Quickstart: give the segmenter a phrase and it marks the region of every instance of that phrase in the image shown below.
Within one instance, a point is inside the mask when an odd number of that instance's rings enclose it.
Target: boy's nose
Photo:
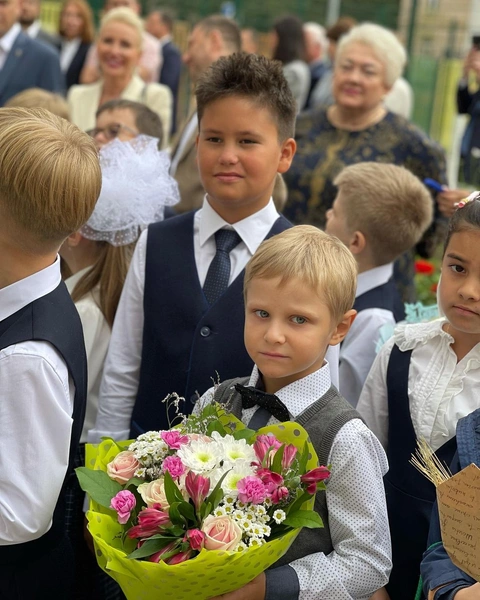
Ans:
[[[475,277],[467,277],[460,288],[459,292],[463,299],[476,301],[476,302],[480,301],[480,280]]]
[[[277,344],[285,342],[285,336],[281,327],[277,324],[271,323],[267,329],[264,336],[264,340],[270,344]]]
[[[219,159],[220,163],[223,164],[236,164],[238,161],[238,157],[236,153],[233,149],[228,147],[224,147]]]

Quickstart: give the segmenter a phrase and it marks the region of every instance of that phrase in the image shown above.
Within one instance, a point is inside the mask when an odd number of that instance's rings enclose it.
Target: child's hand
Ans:
[[[244,586],[235,591],[212,598],[210,600],[264,600],[266,591],[266,580],[265,573],[261,573],[261,574]]]
[[[436,198],[440,211],[446,218],[450,218],[456,209],[455,203],[460,201],[467,197],[470,193],[470,191],[462,189],[446,189],[446,190],[438,194]]]
[[[390,600],[390,598],[387,592],[385,587],[384,587],[376,591],[372,596],[371,596],[369,600]]]
[[[480,600],[480,583],[476,583],[471,586],[466,588],[462,589],[454,595],[454,600]]]

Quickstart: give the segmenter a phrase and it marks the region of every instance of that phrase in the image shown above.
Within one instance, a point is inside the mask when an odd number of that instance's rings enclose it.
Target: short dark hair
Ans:
[[[447,234],[444,245],[443,252],[444,254],[453,234],[458,233],[463,231],[480,230],[480,193],[477,193],[474,199],[466,202],[464,206],[456,209],[449,221]]]
[[[296,60],[305,60],[306,56],[305,40],[302,20],[293,15],[286,15],[275,20],[273,28],[277,35],[278,41],[274,52],[273,59],[281,61],[284,65]]]
[[[356,19],[352,17],[346,16],[342,16],[333,24],[327,29],[326,34],[327,38],[332,41],[338,42],[340,38],[351,30],[357,23]]]
[[[96,113],[96,118],[104,112],[119,109],[129,109],[135,116],[135,123],[140,133],[154,137],[159,139],[159,149],[162,145],[163,141],[163,130],[162,123],[158,114],[153,111],[145,105],[141,103],[124,99],[115,99],[106,102],[99,107]]]
[[[197,84],[196,93],[198,119],[200,124],[205,109],[208,105],[217,100],[229,97],[243,97],[270,111],[277,124],[279,139],[282,141],[294,135],[296,111],[296,103],[289,86],[284,76],[281,63],[256,54],[240,53],[235,53],[228,56],[221,57],[202,74]]]
[[[225,45],[229,49],[231,53],[240,52],[241,50],[241,35],[240,28],[234,20],[220,15],[212,15],[200,21],[196,25],[196,27],[200,27],[205,33],[209,33],[215,30],[219,31]]]
[[[158,11],[161,20],[170,32],[173,30],[174,20],[174,16],[172,11],[167,8],[159,8]]]

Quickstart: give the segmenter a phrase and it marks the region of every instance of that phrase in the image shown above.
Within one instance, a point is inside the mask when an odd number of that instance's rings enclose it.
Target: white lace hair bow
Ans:
[[[149,136],[141,135],[128,142],[122,142],[116,139],[102,148],[99,155],[102,172],[102,186],[100,195],[91,217],[81,230],[81,234],[88,239],[107,242],[115,246],[126,245],[136,241],[141,231],[151,223],[164,220],[164,207],[173,205],[179,202],[180,198],[177,182],[169,175],[170,159],[166,152],[158,150],[158,139]]]

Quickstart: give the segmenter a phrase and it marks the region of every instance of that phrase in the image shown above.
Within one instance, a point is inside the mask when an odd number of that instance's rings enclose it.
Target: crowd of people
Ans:
[[[235,392],[231,378],[263,392],[256,405],[240,409],[241,421],[255,429],[278,422],[270,410],[275,403],[306,429],[323,465],[331,465],[331,475],[315,506],[325,525],[321,534],[300,535],[284,558],[239,590],[222,596],[223,600],[454,600],[479,600],[480,585],[451,560],[442,544],[434,486],[410,464],[420,439],[455,472],[480,458],[480,403],[476,392],[480,381],[480,193],[472,192],[479,140],[479,96],[468,87],[472,74],[480,79],[480,50],[474,46],[467,56],[458,90],[459,112],[471,115],[462,144],[465,186],[448,188],[445,151],[410,121],[414,94],[402,76],[408,56],[394,32],[344,16],[329,28],[288,15],[276,19],[262,49],[257,32],[221,15],[210,15],[192,26],[183,56],[173,40],[174,19],[169,11],[159,7],[142,19],[138,0],[107,0],[95,34],[92,11],[86,0],[64,0],[56,36],[41,29],[39,0],[0,0],[0,525],[0,598],[15,600],[120,600],[124,593],[96,564],[91,537],[85,525],[85,498],[72,469],[85,463],[85,445],[106,437],[125,441],[150,430],[168,429],[173,415],[162,400],[174,391],[183,398],[182,413],[191,413],[199,400]],[[415,302],[414,256],[441,260],[437,318],[428,322],[405,322],[405,302]],[[180,119],[182,68],[195,92],[190,112]],[[424,185],[427,178],[436,182],[436,191]]]

